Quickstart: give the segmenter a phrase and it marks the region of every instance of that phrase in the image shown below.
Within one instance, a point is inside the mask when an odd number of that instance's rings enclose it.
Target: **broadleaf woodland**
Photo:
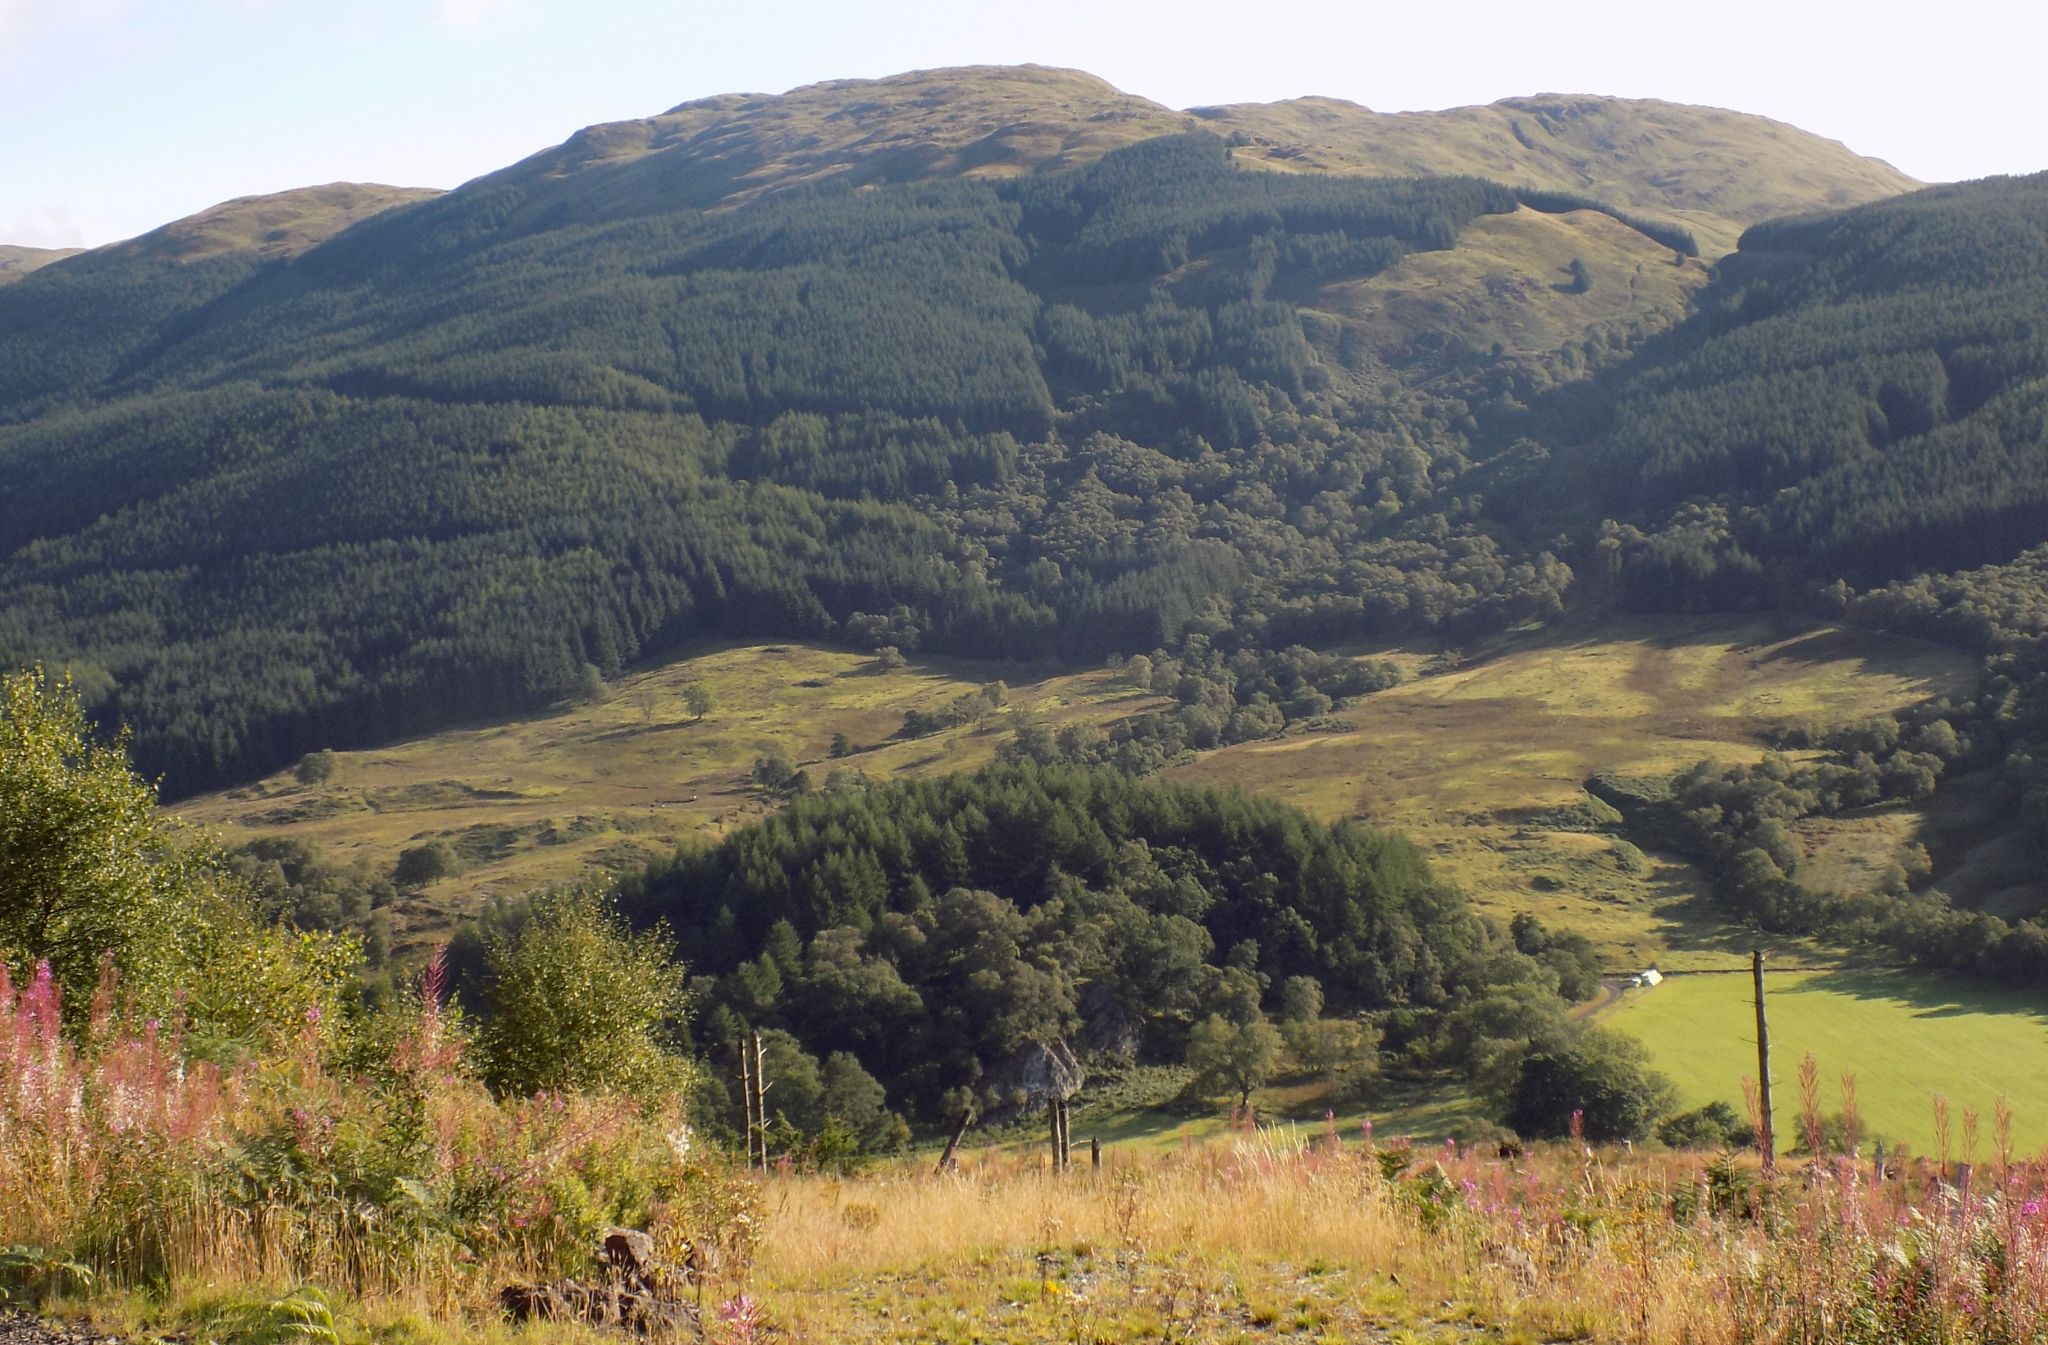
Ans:
[[[1394,1046],[1486,1076],[1501,1041],[1541,1042],[1589,973],[1569,935],[1484,928],[1398,842],[1246,801],[1140,785],[1106,768],[1278,729],[1371,688],[1377,674],[1315,652],[1429,631],[1464,639],[1579,608],[1681,611],[1796,609],[1964,641],[1987,657],[1986,691],[1824,782],[1832,797],[1907,797],[1966,750],[2006,762],[2013,803],[2038,831],[2044,795],[2038,556],[2014,560],[2048,536],[2048,176],[1968,184],[1751,228],[1678,325],[1624,324],[1539,356],[1428,339],[1389,349],[1316,302],[1325,284],[1371,278],[1514,211],[1603,213],[1682,264],[1698,250],[1683,229],[1588,200],[1461,177],[1373,179],[1243,169],[1227,139],[1197,131],[1138,142],[1076,169],[1004,179],[801,187],[718,211],[624,200],[581,211],[514,172],[377,215],[289,261],[92,254],[43,268],[0,293],[0,661],[65,665],[102,722],[132,725],[138,761],[175,795],[239,780],[306,754],[545,704],[704,633],[814,638],[993,659],[1147,654],[1151,685],[1182,705],[1100,743],[1023,744],[1011,763],[970,779],[828,794],[633,885],[628,909],[668,919],[711,996],[710,1032],[780,1022],[824,1058],[840,1092],[935,1120],[1020,1043],[1115,1021],[1136,1038],[1184,1043],[1207,1018],[1249,1024],[1296,979],[1343,1008],[1377,1009]],[[1783,928],[1834,920],[1747,857],[1772,850],[1757,808],[1713,863],[1730,906]],[[2035,936],[1976,921],[1951,964],[2017,937],[1999,964],[2033,967]],[[1755,780],[1684,782],[1688,807],[1734,792],[1783,803],[1769,765]],[[1617,283],[1574,259],[1560,291]],[[1089,971],[1123,1005],[1081,1004]],[[1192,999],[1145,980],[1169,966]],[[1873,930],[1927,927],[1863,912]],[[1005,987],[977,1017],[975,986]]]

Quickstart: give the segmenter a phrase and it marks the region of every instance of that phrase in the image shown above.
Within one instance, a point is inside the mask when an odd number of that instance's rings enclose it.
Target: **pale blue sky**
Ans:
[[[1546,90],[1648,96],[1756,111],[1831,137],[1929,181],[2048,169],[2039,86],[2048,8],[2036,0],[1856,4],[1737,0],[1711,7],[1652,0],[1480,0],[1133,4],[1112,0],[1013,0],[1013,4],[751,0],[718,4],[617,0],[0,0],[0,241],[48,246],[107,243],[232,197],[344,179],[448,187],[559,141],[583,125],[654,113],[691,98],[952,64],[1032,61],[1088,69],[1126,90],[1176,107],[1326,93],[1385,110],[1445,107]]]

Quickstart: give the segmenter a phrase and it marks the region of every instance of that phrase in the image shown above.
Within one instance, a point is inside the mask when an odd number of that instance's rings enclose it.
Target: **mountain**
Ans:
[[[938,72],[693,103],[646,121],[603,127],[442,196],[341,188],[228,206],[139,240],[44,268],[0,295],[0,567],[0,658],[72,664],[174,793],[244,777],[319,746],[359,744],[564,697],[627,664],[711,631],[1079,661],[1202,639],[1216,655],[1434,631],[1460,637],[1555,613],[1578,593],[1607,518],[1634,529],[1633,567],[1671,530],[1664,496],[1629,493],[1628,409],[1669,383],[1720,377],[1710,346],[1778,293],[1789,310],[1832,303],[1830,225],[1769,226],[1718,268],[1699,256],[1757,213],[1880,196],[1910,183],[1827,142],[1739,115],[1610,100],[1538,99],[1443,114],[1380,115],[1325,101],[1172,114],[1083,75],[1029,68]],[[1901,198],[1937,233],[1990,197],[1968,190]],[[1962,229],[1946,262],[1966,275],[1999,240]],[[2021,229],[2001,265],[2031,277],[2037,241]]]
[[[1384,114],[1338,99],[1316,98],[1174,111],[1078,71],[1022,65],[917,71],[885,79],[832,81],[776,95],[728,95],[686,103],[654,118],[595,126],[484,181],[521,196],[513,220],[554,211],[593,217],[636,211],[743,204],[777,190],[834,178],[865,187],[955,177],[994,179],[1079,167],[1140,140],[1206,128],[1239,144],[1239,164],[1278,170],[1378,176],[1459,175],[1594,197],[1614,206],[1678,221],[1727,249],[1742,226],[1781,215],[1861,203],[1920,186],[1891,167],[1789,126],[1752,115],[1655,101],[1550,95],[1438,112]]]
[[[9,284],[42,267],[78,254],[82,249],[48,249],[11,245],[0,245],[0,285]]]

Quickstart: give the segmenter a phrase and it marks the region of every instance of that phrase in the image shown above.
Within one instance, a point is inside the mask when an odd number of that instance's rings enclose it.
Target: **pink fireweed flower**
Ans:
[[[720,1320],[732,1329],[741,1341],[753,1341],[762,1322],[758,1306],[748,1295],[741,1294],[720,1304],[718,1310]]]

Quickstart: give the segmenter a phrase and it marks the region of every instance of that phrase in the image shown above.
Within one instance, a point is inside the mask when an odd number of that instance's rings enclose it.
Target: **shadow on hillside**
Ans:
[[[1843,969],[1821,973],[1779,993],[1792,994],[1816,991],[1864,999],[1897,1001],[1911,1006],[1915,1018],[1956,1018],[1988,1013],[2025,1015],[2048,1030],[2048,996],[1987,981],[1903,970]]]
[[[1707,891],[1707,879],[1688,863],[1675,873],[1661,874],[1649,884],[1658,929],[1672,955],[1712,954],[1729,958],[1731,971],[1746,965],[1752,952],[1760,947],[1777,970],[1795,970],[1805,965],[1835,961],[1838,954],[1803,939],[1761,931],[1731,921]]]
[[[693,730],[702,727],[702,721],[681,720],[644,723],[624,726],[592,735],[586,740],[592,743],[607,743],[624,741],[669,732]]]

